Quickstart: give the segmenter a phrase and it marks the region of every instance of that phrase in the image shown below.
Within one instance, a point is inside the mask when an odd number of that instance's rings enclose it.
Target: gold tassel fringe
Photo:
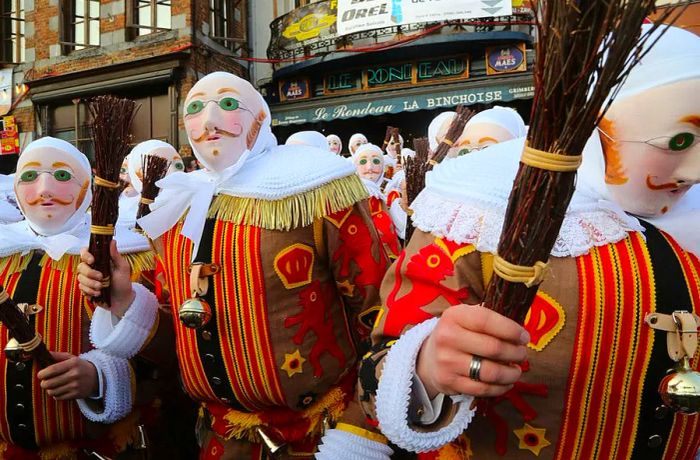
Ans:
[[[6,269],[9,275],[21,272],[25,270],[33,256],[34,252],[30,250],[30,252],[24,255],[18,254],[14,254],[0,259],[0,273],[4,273]]]
[[[368,197],[368,193],[359,176],[353,175],[334,180],[316,189],[277,200],[267,200],[255,198],[248,198],[220,195],[214,199],[208,213],[208,217],[229,222],[240,225],[249,225],[271,230],[285,231],[310,225],[314,220],[324,216],[347,208]]]
[[[155,255],[154,252],[150,250],[136,253],[126,254],[122,255],[126,259],[130,266],[132,275],[138,277],[142,273],[146,271],[154,270],[156,265]]]
[[[58,260],[54,260],[49,257],[48,254],[44,254],[40,262],[40,266],[50,269],[60,271],[65,271],[69,269],[73,271],[77,270],[77,267],[80,263],[80,256],[78,255],[65,254]]]

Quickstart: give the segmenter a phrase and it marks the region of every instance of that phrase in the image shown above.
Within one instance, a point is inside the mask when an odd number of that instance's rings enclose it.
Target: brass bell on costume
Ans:
[[[8,341],[4,350],[6,358],[12,362],[24,362],[28,361],[32,359],[32,355],[24,350],[16,339],[10,337],[10,340]]]
[[[212,318],[212,307],[202,298],[206,293],[208,289],[208,276],[218,272],[218,266],[211,264],[206,264],[199,262],[194,262],[188,269],[190,277],[189,282],[191,297],[183,302],[178,311],[180,321],[188,328],[196,329],[206,325]]]
[[[208,324],[212,317],[212,310],[209,304],[203,299],[198,297],[194,297],[186,300],[179,308],[178,314],[180,320],[186,327],[196,329]]]
[[[691,368],[687,355],[679,364],[676,371],[664,377],[659,386],[659,393],[665,405],[678,412],[690,415],[700,411],[700,373]]]
[[[262,427],[257,427],[256,431],[266,451],[271,458],[276,458],[286,446],[286,443],[283,441],[278,439],[274,439],[274,435],[270,433],[265,431]]]

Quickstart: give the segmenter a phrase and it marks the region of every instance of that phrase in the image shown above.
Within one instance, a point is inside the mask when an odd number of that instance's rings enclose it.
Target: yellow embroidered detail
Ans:
[[[381,308],[375,319],[375,322],[373,328],[377,328],[379,324],[381,319],[384,315],[385,313],[385,309],[383,308]]]
[[[519,440],[519,449],[528,450],[537,456],[539,456],[541,450],[552,444],[545,437],[546,433],[546,429],[542,428],[535,428],[529,424],[525,423],[523,427],[513,431]]]
[[[354,294],[354,290],[355,286],[348,280],[344,281],[336,284],[341,294],[348,297],[352,297]]]
[[[376,325],[377,318],[381,315],[382,307],[378,305],[369,308],[365,310],[358,315],[358,320],[361,325],[365,327],[370,331],[375,323]]]
[[[313,229],[314,243],[317,255],[323,259],[327,259],[327,250],[324,238],[324,221],[322,218],[314,219],[313,225]]]
[[[484,284],[484,286],[488,286],[493,275],[493,254],[487,253],[481,253],[481,259],[482,277]]]
[[[130,266],[132,275],[138,275],[146,271],[154,270],[156,265],[155,253],[150,250],[149,251],[145,251],[127,254],[122,255],[125,257]]]
[[[314,261],[314,251],[310,246],[300,243],[296,243],[284,249],[277,254],[274,260],[274,269],[282,282],[286,289],[292,289],[304,286],[310,284],[312,280],[312,273]]]
[[[451,259],[454,264],[459,258],[470,254],[476,250],[475,246],[469,244],[459,247],[452,253],[448,246],[442,238],[436,238],[434,242],[437,246],[441,248]]]
[[[290,354],[285,352],[285,361],[281,367],[287,374],[290,378],[295,375],[303,372],[303,363],[307,360],[303,357],[298,349]]]
[[[335,429],[347,432],[366,439],[384,444],[388,444],[388,441],[386,437],[378,433],[372,432],[354,425],[349,424],[340,422],[336,425]]]
[[[63,272],[68,270],[75,271],[80,263],[80,255],[65,254],[58,260],[54,260],[49,257],[48,254],[43,254],[43,255],[40,261],[40,266],[48,269],[55,270]]]
[[[208,217],[243,225],[257,226],[264,229],[285,231],[310,225],[316,219],[352,206],[356,203],[368,197],[367,192],[359,177],[354,175],[334,180],[315,189],[277,200],[268,200],[253,198],[236,197],[228,195],[219,195],[213,201],[208,213]]]
[[[327,215],[323,217],[331,223],[337,228],[341,228],[350,215],[351,215],[353,211],[351,208],[347,208],[342,214],[338,215],[333,215],[331,216]]]
[[[320,398],[312,405],[300,413],[301,417],[309,422],[308,429],[306,435],[309,436],[319,434],[326,418],[329,423],[332,423],[339,419],[345,409],[345,393],[337,387],[332,389]],[[243,439],[253,442],[261,442],[256,428],[264,425],[260,416],[255,413],[242,412],[231,409],[223,416],[226,427],[226,431],[222,437],[226,442],[232,438],[239,439]],[[215,419],[212,415],[211,420],[212,427],[215,423]]]
[[[531,340],[527,347],[537,351],[542,351],[561,330],[565,326],[566,315],[562,306],[553,298],[540,289],[537,294],[526,316],[524,326],[531,336]]]

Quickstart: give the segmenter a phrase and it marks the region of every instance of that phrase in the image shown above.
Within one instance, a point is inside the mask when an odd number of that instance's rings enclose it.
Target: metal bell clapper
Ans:
[[[694,414],[700,411],[700,373],[691,368],[689,359],[686,355],[678,365],[676,371],[664,377],[659,386],[659,393],[664,403],[674,411],[689,415]]]
[[[200,277],[202,271],[203,263],[195,263],[190,266],[190,285],[191,297],[183,302],[180,306],[178,312],[179,319],[186,327],[194,329],[200,328],[208,324],[212,317],[212,310],[209,304],[201,297],[206,294],[208,287],[207,277]]]
[[[658,387],[659,394],[664,404],[676,412],[690,415],[700,412],[700,373],[694,370],[690,364],[691,357],[695,356],[698,344],[698,327],[700,323],[700,317],[688,311],[678,310],[669,315],[658,313],[649,313],[644,321],[654,329],[667,332],[667,350],[670,358],[676,363],[675,369],[663,378]]]
[[[5,355],[8,361],[15,363],[20,362],[24,362],[28,361],[32,359],[32,355],[20,347],[18,342],[15,338],[10,338],[6,345],[4,349]]]

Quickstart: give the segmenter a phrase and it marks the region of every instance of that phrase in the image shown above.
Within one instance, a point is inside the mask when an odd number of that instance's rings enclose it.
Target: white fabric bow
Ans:
[[[248,160],[251,154],[251,150],[246,150],[236,163],[219,173],[206,170],[200,170],[189,173],[179,172],[174,173],[157,182],[157,186],[161,189],[157,198],[151,206],[151,213],[138,220],[139,224],[153,240],[158,238],[174,226],[189,209],[181,233],[194,243],[192,258],[196,257],[211,201],[222,185],[238,173],[242,167]]]
[[[59,260],[66,253],[77,255],[89,236],[90,215],[84,214],[81,222],[70,230],[66,232],[51,236],[43,236],[36,233],[30,228],[28,220],[3,226],[0,232],[0,257],[5,257],[16,253],[25,254],[32,250],[38,249],[47,253],[52,260]]]

